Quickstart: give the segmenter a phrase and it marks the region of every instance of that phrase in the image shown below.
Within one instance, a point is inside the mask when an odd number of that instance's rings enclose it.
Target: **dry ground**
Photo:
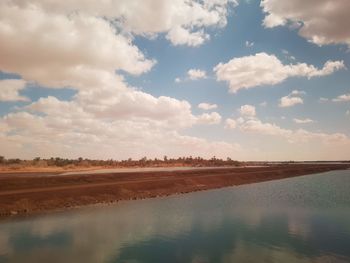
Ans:
[[[100,203],[109,203],[124,200],[148,198],[224,187],[278,179],[349,168],[350,164],[293,164],[286,165],[263,167],[229,168],[223,168],[177,171],[138,172],[130,173],[117,173],[78,175],[62,175],[48,176],[48,173],[3,173],[0,177],[0,217],[5,217],[13,215],[28,214],[52,210],[58,210]]]

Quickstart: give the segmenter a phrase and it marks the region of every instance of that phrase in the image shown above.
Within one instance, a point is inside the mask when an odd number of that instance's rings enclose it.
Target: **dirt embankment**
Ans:
[[[266,167],[226,168],[173,171],[142,172],[77,175],[60,175],[50,176],[35,173],[17,174],[3,174],[0,178],[0,217],[22,214],[27,214],[52,210],[59,210],[100,203],[110,203],[124,200],[148,198],[224,187],[278,179],[349,168],[350,164],[313,164],[290,165]]]

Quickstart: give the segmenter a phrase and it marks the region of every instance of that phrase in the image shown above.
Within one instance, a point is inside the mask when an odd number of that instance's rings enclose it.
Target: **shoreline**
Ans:
[[[349,164],[300,164],[296,165],[271,166],[267,167],[218,168],[166,171],[142,171],[130,173],[125,172],[113,173],[87,174],[63,175],[50,177],[44,175],[36,174],[0,177],[0,218],[21,217],[19,216],[40,214],[48,212],[71,210],[88,206],[113,204],[122,201],[161,197],[239,185],[275,180],[331,171],[349,169]]]

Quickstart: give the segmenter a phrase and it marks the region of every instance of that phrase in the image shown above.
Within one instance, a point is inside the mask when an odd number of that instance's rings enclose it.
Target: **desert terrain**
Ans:
[[[113,203],[124,200],[151,198],[191,192],[259,182],[286,178],[335,170],[350,169],[350,164],[289,164],[252,167],[244,167],[200,168],[173,170],[142,171],[128,172],[123,171],[119,172],[94,173],[89,170],[89,173],[69,174],[64,175],[57,172],[14,172],[8,173],[4,172],[0,174],[0,217],[6,217],[69,209],[88,205]]]

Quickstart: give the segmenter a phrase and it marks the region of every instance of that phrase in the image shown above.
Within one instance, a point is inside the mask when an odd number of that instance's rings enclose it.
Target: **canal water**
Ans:
[[[188,262],[195,263],[218,262],[298,262],[350,262],[350,170],[331,172],[260,183],[147,200],[121,202],[115,205],[92,207],[18,219],[0,220],[0,262],[24,262],[28,263],[49,262],[104,262],[157,263]]]

